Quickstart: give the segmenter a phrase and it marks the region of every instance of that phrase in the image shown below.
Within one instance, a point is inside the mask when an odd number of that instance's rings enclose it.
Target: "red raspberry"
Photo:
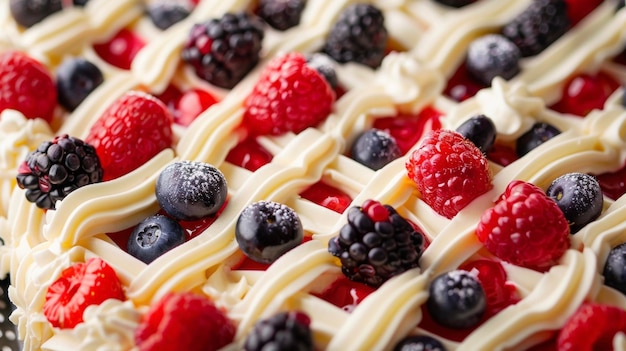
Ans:
[[[173,119],[167,107],[159,100],[151,95],[136,90],[125,94],[114,102],[93,125],[87,138],[86,142],[94,146],[99,157],[104,171],[103,180],[109,180],[117,178],[128,173],[142,165],[163,150],[171,146],[173,140],[172,123]]]
[[[14,51],[9,51],[0,55],[0,111],[7,109],[12,109],[20,111],[26,118],[33,119],[39,117],[50,123],[53,118],[55,108],[57,104],[57,93],[56,86],[46,67],[39,62],[22,52]]]
[[[595,303],[586,303],[581,306],[569,319],[558,335],[557,344],[559,351],[566,351],[575,350],[580,351],[603,350],[613,350],[612,342],[615,335],[619,332],[626,333],[626,311],[620,308],[613,306],[603,305]]]
[[[547,269],[557,261],[570,246],[569,225],[558,205],[539,188],[534,185],[518,180],[511,182],[493,207],[484,212],[475,232],[479,239],[491,253],[503,260],[517,265],[533,269],[542,270]]]
[[[409,178],[416,183],[423,200],[439,214],[448,218],[452,218],[469,203],[492,188],[491,177],[488,162],[479,149],[471,142],[458,133],[450,130],[437,130],[428,134],[418,149],[413,152],[407,161],[406,166]]]
[[[135,341],[141,351],[176,351],[180,350],[193,351],[212,351],[217,350],[229,344],[233,341],[236,329],[234,325],[222,311],[216,307],[212,301],[203,296],[190,293],[169,293],[149,309],[135,333]]]
[[[500,262],[486,259],[480,259],[463,264],[459,269],[470,272],[476,270],[478,279],[481,283],[487,299],[487,305],[485,313],[485,318],[489,318],[509,306],[517,303],[520,299],[517,293],[515,286],[507,281],[507,274]]]
[[[97,305],[110,298],[121,300],[125,300],[125,296],[120,282],[113,268],[100,258],[91,258],[85,262],[76,263],[64,270],[59,278],[51,284],[47,291],[43,308],[43,312],[47,319],[54,327],[65,328],[72,328],[83,321],[83,314],[86,308],[91,305]]]
[[[297,133],[309,127],[315,126],[324,120],[330,114],[335,98],[335,93],[320,73],[308,65],[303,55],[295,52],[276,57],[268,63],[254,89],[244,102],[245,111],[244,122],[251,133],[262,135],[268,134],[279,135],[289,131]]]

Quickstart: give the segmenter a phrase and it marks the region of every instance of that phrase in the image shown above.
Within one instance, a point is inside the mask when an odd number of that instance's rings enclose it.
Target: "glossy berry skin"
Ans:
[[[188,126],[204,111],[217,102],[217,99],[209,93],[200,89],[191,89],[182,94],[175,102],[174,111],[174,122],[183,126]]]
[[[421,194],[421,198],[437,213],[448,218],[452,218],[461,210],[477,197],[483,194],[492,188],[491,176],[487,159],[473,143],[457,132],[443,129],[431,132],[427,135],[418,149],[412,153],[406,163],[408,177],[414,181]]]
[[[40,22],[51,14],[61,11],[63,7],[63,0],[10,0],[10,10],[11,14],[17,23],[24,27],[30,27]]]
[[[351,150],[351,157],[356,161],[374,170],[379,170],[392,161],[400,157],[401,152],[394,138],[386,132],[375,129],[370,129],[359,135],[353,144]]]
[[[112,267],[100,258],[91,258],[83,262],[75,263],[62,271],[60,276],[49,286],[45,296],[45,301],[43,307],[43,313],[52,325],[59,328],[72,328],[83,321],[83,313],[89,305],[98,305],[108,299],[117,299],[122,301],[126,299],[121,283]]]
[[[301,222],[297,214],[294,210],[283,204],[269,201],[259,201],[249,205],[243,210],[238,218],[235,231],[235,236],[240,248],[244,254],[256,262],[267,263],[272,263],[285,253],[302,243],[304,232]]]
[[[554,201],[545,194],[543,190],[532,184],[519,180],[513,180],[507,187],[494,206],[483,213],[475,232],[478,238],[492,254],[507,262],[524,267],[541,271],[547,269],[556,263],[570,246],[569,225],[562,212]]]
[[[245,351],[261,351],[265,350],[284,351],[313,351],[314,347],[312,333],[310,327],[310,318],[305,313],[297,311],[289,311],[285,312],[281,312],[271,317],[260,320],[256,323],[245,339],[244,348]]]
[[[565,113],[570,113],[582,117],[586,116],[594,109],[602,110],[607,100],[621,84],[608,74],[603,72],[599,72],[595,74],[582,73],[573,77],[567,82],[563,88],[563,93],[560,101],[550,108]]]
[[[187,221],[196,220],[216,214],[226,201],[228,193],[226,179],[220,170],[210,164],[194,161],[179,161],[169,165],[158,175],[155,192],[157,200],[162,209],[174,218]]]
[[[25,53],[18,51],[7,51],[0,54],[0,112],[6,109],[13,109],[22,113],[28,119],[41,118],[50,123],[54,116],[54,112],[57,102],[57,92],[55,84],[47,68],[38,61],[32,58]]]
[[[333,60],[326,55],[319,53],[315,53],[307,57],[307,64],[311,67],[318,71],[334,91],[339,85],[338,78],[334,67]]]
[[[146,12],[155,26],[161,30],[165,30],[189,16],[192,10],[181,1],[178,2],[165,0],[150,2],[146,5]]]
[[[178,222],[164,215],[156,214],[145,219],[136,226],[130,236],[127,245],[127,252],[144,263],[148,264],[166,252],[185,242],[186,240],[186,232]]]
[[[475,0],[434,0],[435,2],[451,7],[459,8],[473,3],[477,1]]]
[[[599,183],[596,178],[590,175],[582,173],[569,173],[559,177],[554,180],[546,191],[546,194],[555,201],[564,214],[570,226],[570,230],[571,234],[575,234],[586,225],[600,216],[603,206],[603,197],[602,190]]]
[[[331,112],[335,97],[335,93],[323,77],[313,68],[307,65],[305,57],[301,53],[294,52],[275,57],[269,62],[262,72],[260,77],[249,96],[244,101],[245,114],[243,123],[250,133],[257,135],[279,135],[289,132],[298,133],[307,128],[315,126],[325,120]]]
[[[56,75],[56,83],[58,94],[58,102],[69,111],[74,111],[90,93],[103,83],[105,77],[97,66],[83,58],[73,58],[65,61],[57,68]]]
[[[480,282],[486,297],[486,304],[485,317],[488,318],[496,314],[508,306],[518,303],[520,299],[514,284],[508,282],[506,272],[500,262],[488,259],[477,259],[463,264],[458,268],[470,272],[475,275]]]
[[[522,157],[532,150],[554,137],[562,133],[557,128],[549,124],[542,122],[538,122],[531,127],[527,132],[520,136],[516,142],[516,152],[518,157]]]
[[[495,125],[489,117],[482,115],[477,115],[470,118],[457,127],[456,131],[472,142],[484,155],[491,149],[494,144],[497,134]]]
[[[441,325],[450,328],[460,329],[469,328],[478,324],[482,318],[486,308],[486,299],[484,291],[478,279],[468,272],[461,270],[457,270],[444,273],[436,277],[431,283],[429,290],[429,297],[426,304],[429,313],[434,320]]]
[[[508,80],[512,78],[520,72],[519,62],[521,55],[520,51],[517,46],[505,37],[498,34],[489,34],[473,40],[469,47],[466,58],[466,66],[469,74],[486,86],[490,86],[493,78],[498,77]]]
[[[594,303],[584,303],[568,320],[558,334],[556,346],[559,351],[596,350],[613,350],[613,340],[617,333],[626,333],[626,311],[619,307]]]
[[[192,293],[180,293],[170,292],[154,303],[142,318],[139,325],[135,331],[134,339],[139,351],[176,351],[180,350],[193,351],[216,351],[231,343],[235,337],[236,328],[234,324],[222,310],[216,306],[214,302],[205,296]]]
[[[93,125],[87,137],[86,141],[95,147],[104,171],[104,180],[110,180],[118,178],[134,170],[165,149],[171,147],[173,141],[172,122],[172,117],[167,107],[158,99],[148,94],[137,91],[131,91],[121,96],[110,105]]]
[[[604,284],[613,288],[621,292],[622,294],[626,295],[626,243],[623,243],[612,248],[609,253],[603,269]]]
[[[284,31],[299,24],[302,12],[306,4],[306,0],[259,0],[258,8],[257,8],[256,14],[272,27],[280,31]]]
[[[93,47],[95,51],[104,61],[113,66],[125,70],[129,70],[135,57],[138,53],[147,43],[136,33],[127,28],[123,28],[108,40],[104,42],[95,43]]]
[[[403,339],[394,347],[393,351],[418,351],[416,350],[425,351],[447,351],[446,347],[439,341],[431,336],[425,335],[416,335],[414,336],[408,336]]]

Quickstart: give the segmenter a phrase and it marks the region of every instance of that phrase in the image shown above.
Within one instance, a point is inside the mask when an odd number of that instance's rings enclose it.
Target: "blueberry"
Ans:
[[[247,256],[255,261],[263,263],[271,263],[288,251],[300,244],[303,238],[303,228],[300,220],[296,212],[287,206],[279,203],[268,201],[260,201],[249,205],[242,212],[237,220],[235,232],[236,239],[240,248]]]
[[[553,126],[542,122],[538,122],[531,127],[531,129],[521,136],[516,142],[516,152],[519,157],[521,157],[548,140],[560,134],[559,130]]]
[[[445,346],[441,342],[434,338],[430,336],[424,335],[417,335],[415,336],[408,336],[403,339],[395,346],[394,351],[446,351]]]
[[[603,194],[599,183],[596,178],[590,175],[582,173],[568,173],[557,178],[553,181],[545,193],[556,202],[570,225],[570,231],[573,235],[587,224],[599,217],[602,211],[603,203]]]
[[[623,243],[611,249],[608,256],[603,270],[604,284],[617,290],[626,296],[626,243]]]
[[[186,232],[178,222],[166,216],[158,214],[147,218],[137,225],[129,238],[127,245],[127,249],[128,253],[147,264],[151,262],[166,252],[185,242],[186,238]]]
[[[402,155],[395,139],[391,135],[384,131],[376,129],[370,129],[358,136],[352,146],[351,153],[353,159],[362,164],[374,170],[378,170]]]
[[[73,4],[76,6],[82,7],[86,5],[89,0],[73,0]]]
[[[161,30],[165,30],[189,16],[191,10],[180,2],[163,0],[163,1],[152,2],[147,5],[146,11],[155,26]]]
[[[50,15],[62,10],[62,0],[10,0],[10,12],[17,23],[24,27],[30,27],[41,21]]]
[[[437,2],[444,5],[451,7],[460,8],[475,2],[477,0],[434,0]]]
[[[503,36],[496,34],[490,34],[475,39],[469,46],[466,59],[466,64],[468,72],[481,83],[488,86],[491,85],[491,81],[497,76],[501,77],[507,80],[512,78],[520,71],[519,62],[521,56],[521,52],[515,44]]]
[[[472,117],[460,125],[456,130],[466,138],[471,141],[485,154],[494,144],[496,136],[496,127],[492,120],[486,116],[481,114]]]
[[[325,79],[332,89],[336,89],[338,85],[338,80],[335,69],[333,65],[333,60],[326,55],[321,53],[316,53],[307,58],[307,62],[309,66],[317,70]]]
[[[63,61],[56,71],[56,80],[58,95],[58,100],[61,105],[65,107],[68,111],[72,111],[78,107],[86,97],[104,81],[103,75],[99,68],[91,62],[81,58],[74,58]]]
[[[621,103],[623,107],[626,107],[626,85],[623,85],[622,87],[623,91],[621,99]]]
[[[445,327],[460,329],[469,328],[479,323],[486,309],[486,298],[485,293],[480,283],[476,277],[468,272],[460,270],[456,270],[438,275],[432,282],[429,289],[429,297],[427,301],[427,308],[433,320]]]

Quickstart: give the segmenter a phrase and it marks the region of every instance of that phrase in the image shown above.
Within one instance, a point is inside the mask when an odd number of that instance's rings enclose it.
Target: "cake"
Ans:
[[[434,349],[457,350],[557,350],[626,349],[626,290],[622,273],[625,237],[626,123],[622,84],[626,83],[626,13],[618,1],[541,0],[253,1],[136,1],[130,0],[48,1],[44,12],[30,13],[26,1],[10,0],[0,6],[0,108],[0,168],[0,272],[10,280],[9,296],[15,308],[10,317],[25,350],[142,350],[191,349],[255,350],[272,341],[282,350],[383,350]],[[60,148],[80,159],[80,166],[65,165],[54,172],[44,169]],[[31,78],[37,97],[13,98],[23,76]],[[172,240],[168,249],[135,255],[159,236]],[[68,78],[67,64],[78,59],[87,85]],[[566,208],[565,196],[584,197],[585,216]],[[296,14],[269,15],[273,6],[287,7]],[[285,235],[278,242],[264,232]],[[150,225],[165,230],[141,231]]]

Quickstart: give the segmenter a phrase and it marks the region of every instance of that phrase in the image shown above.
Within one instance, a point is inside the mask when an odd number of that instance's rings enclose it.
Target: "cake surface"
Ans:
[[[146,12],[146,4],[138,0],[89,0],[84,6],[68,5],[28,27],[17,22],[7,0],[0,5],[0,54],[19,51],[42,64],[56,82],[61,64],[71,58],[84,58],[95,65],[104,78],[72,111],[57,103],[50,118],[27,118],[19,108],[0,111],[0,260],[0,272],[10,277],[9,295],[16,308],[10,317],[26,350],[142,350],[140,332],[152,308],[173,295],[191,292],[215,304],[234,328],[223,350],[240,350],[257,322],[286,311],[300,311],[309,318],[314,350],[392,350],[409,335],[428,335],[450,350],[555,350],[565,327],[584,305],[616,306],[626,316],[626,295],[605,283],[605,265],[612,249],[626,241],[626,112],[623,99],[626,76],[626,12],[610,0],[600,1],[581,16],[570,9],[568,30],[540,52],[519,57],[519,70],[506,79],[497,74],[490,84],[476,82],[467,73],[466,53],[475,40],[498,32],[538,0],[478,0],[457,8],[431,0],[379,1],[307,0],[297,25],[281,31],[259,21],[263,34],[251,41],[262,43],[259,54],[232,87],[202,79],[183,54],[197,25],[233,13],[255,14],[258,1],[196,1],[187,4],[188,14],[168,28],[159,28]],[[171,113],[171,135],[154,137],[167,143],[134,169],[112,176],[105,166],[103,178],[75,190],[44,210],[29,200],[16,180],[29,154],[41,144],[63,134],[89,141],[99,139],[94,128],[120,99],[149,96]],[[535,185],[543,194],[557,177],[573,173],[592,174],[602,187],[601,213],[574,233],[566,225],[565,248],[551,261],[528,267],[492,252],[479,238],[477,227],[515,180]],[[461,207],[443,215],[430,203],[406,168],[434,130],[454,130],[476,115],[488,116],[496,130],[495,145],[479,156],[488,171],[488,185]],[[127,253],[126,243],[134,228],[149,216],[165,213],[155,191],[159,177],[169,165],[185,161],[206,163],[218,169],[227,183],[227,196],[207,215],[179,220],[188,235],[184,242],[147,263]],[[330,246],[351,218],[349,207],[369,208],[368,199],[391,206],[424,239],[409,267],[378,284],[350,281]],[[115,271],[124,295],[88,306],[80,322],[70,328],[54,325],[44,312],[48,289],[68,267],[99,257]],[[367,56],[363,62],[340,62],[325,55],[324,66],[332,70],[337,82],[304,64],[314,53],[331,53],[327,39],[343,12],[359,2],[373,5],[383,15],[386,39],[380,63]],[[451,328],[441,325],[428,309],[434,278],[461,269],[476,277],[483,269],[500,276],[497,296],[486,294],[489,313],[469,327]],[[265,121],[250,124],[252,94],[262,94],[259,82],[278,58],[290,62],[319,85],[301,95],[320,103],[291,104],[323,113],[305,124]],[[241,212],[259,201],[277,202],[293,210],[302,226],[297,245],[261,264],[245,254],[236,237]],[[375,169],[355,161],[352,146],[360,135],[372,128],[384,129],[397,140],[399,154]],[[516,143],[540,122],[555,128],[560,132],[524,154],[515,151]],[[610,82],[601,100],[588,102],[571,92],[590,82],[592,92],[605,76]],[[607,337],[614,350],[626,350],[625,323]],[[259,133],[262,123],[277,123],[278,129]],[[254,16],[245,29],[249,33],[256,31]],[[186,92],[195,102],[179,105]],[[202,349],[219,349],[214,345],[194,345]]]

